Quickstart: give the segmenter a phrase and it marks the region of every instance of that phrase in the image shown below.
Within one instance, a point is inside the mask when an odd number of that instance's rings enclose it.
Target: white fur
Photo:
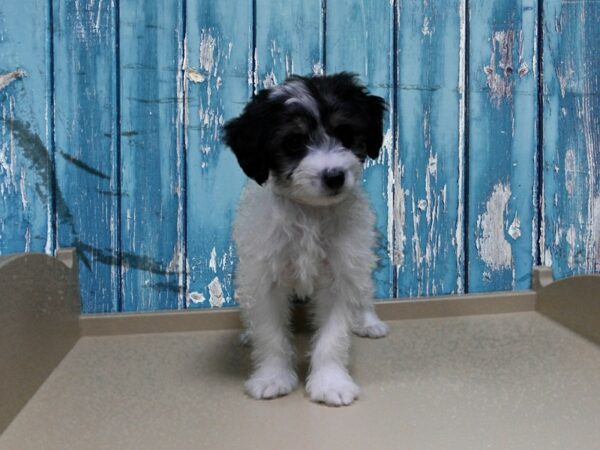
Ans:
[[[326,206],[315,206],[290,198],[289,191],[270,180],[264,187],[250,183],[244,191],[234,225],[234,233],[239,259],[235,280],[245,322],[253,347],[252,354],[255,370],[246,384],[246,393],[255,398],[270,398],[289,393],[296,387],[295,360],[289,328],[289,298],[294,293],[301,297],[310,297],[314,308],[314,317],[317,330],[312,343],[310,373],[305,387],[311,400],[332,405],[348,405],[359,396],[359,389],[347,371],[351,329],[361,336],[380,337],[387,333],[387,326],[376,317],[372,303],[373,290],[371,274],[376,265],[374,224],[375,218],[361,189],[355,162],[343,158],[355,157],[345,151],[348,156],[332,154],[331,158],[341,158],[334,164],[344,166],[355,177],[335,200]],[[314,162],[318,168],[329,162]]]

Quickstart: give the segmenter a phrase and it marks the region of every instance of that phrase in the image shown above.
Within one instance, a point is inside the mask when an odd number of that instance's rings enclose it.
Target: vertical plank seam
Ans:
[[[122,233],[122,180],[121,167],[122,163],[121,146],[121,94],[120,90],[121,82],[120,59],[120,0],[114,0],[114,44],[115,56],[114,60],[115,92],[115,103],[114,107],[115,129],[116,162],[117,206],[117,216],[115,221],[117,238],[117,265],[118,269],[117,290],[117,312],[123,312],[123,274]]]
[[[326,49],[327,41],[327,0],[321,0],[321,10],[322,32],[321,52],[322,60],[322,67],[323,75],[326,75],[327,71],[327,53]]]
[[[396,205],[396,185],[398,174],[398,167],[397,162],[399,157],[398,140],[398,77],[398,29],[399,13],[398,9],[399,5],[398,0],[392,0],[392,41],[392,104],[392,152],[393,160],[387,163],[392,165],[392,173],[394,178],[391,187],[392,202],[393,210],[386,213],[392,214],[392,234],[393,242],[391,243],[392,253],[391,257],[392,263],[392,294],[393,298],[398,298],[398,271],[396,254],[397,244],[397,237],[396,233],[397,229],[396,216],[394,212]]]
[[[180,74],[182,82],[181,86],[182,92],[182,102],[181,106],[182,110],[180,127],[181,139],[181,169],[178,175],[180,178],[180,196],[179,200],[181,207],[182,234],[181,239],[182,241],[180,250],[182,253],[180,260],[183,266],[178,269],[182,271],[181,278],[180,295],[182,298],[182,309],[187,309],[188,275],[188,268],[187,264],[188,256],[188,235],[187,230],[188,224],[187,209],[188,205],[187,196],[187,175],[188,171],[187,150],[187,130],[186,126],[187,108],[187,89],[188,85],[186,76],[187,54],[187,0],[182,0],[182,6],[181,10],[182,18],[182,39],[180,60],[181,62]]]
[[[251,39],[252,53],[250,56],[251,64],[252,88],[252,98],[256,94],[258,86],[257,61],[256,62],[257,53],[257,0],[252,0],[252,35]]]
[[[58,247],[58,228],[57,193],[58,185],[56,177],[56,164],[55,125],[55,73],[54,58],[55,54],[54,41],[54,23],[53,4],[52,0],[47,0],[46,5],[47,9],[46,16],[47,23],[46,32],[46,55],[48,59],[47,66],[47,95],[46,99],[47,119],[47,125],[48,151],[50,158],[49,182],[50,204],[48,213],[50,217],[50,224],[49,237],[50,249],[46,249],[51,255],[55,255]]]
[[[463,109],[464,119],[464,137],[463,148],[458,150],[463,152],[463,161],[464,165],[463,172],[464,176],[463,181],[463,186],[458,188],[463,190],[463,253],[464,257],[463,268],[464,274],[463,278],[464,282],[464,294],[469,293],[469,264],[470,260],[469,249],[469,227],[470,223],[469,210],[469,201],[470,163],[469,159],[470,155],[470,74],[470,0],[465,0],[464,7],[465,11],[464,18],[465,23],[464,27],[465,31],[464,68],[464,92],[463,99],[464,105]]]
[[[543,95],[544,89],[543,85],[544,81],[543,59],[544,45],[544,9],[543,0],[537,0],[537,47],[536,64],[538,69],[537,76],[537,112],[538,116],[537,121],[537,156],[536,165],[537,175],[536,179],[537,185],[535,190],[536,194],[536,211],[537,215],[536,222],[536,238],[537,242],[535,260],[537,265],[541,265],[542,261],[543,243],[541,239],[543,233],[542,228],[544,224],[543,210],[542,210],[544,199],[544,175],[543,171],[544,167],[544,114]]]

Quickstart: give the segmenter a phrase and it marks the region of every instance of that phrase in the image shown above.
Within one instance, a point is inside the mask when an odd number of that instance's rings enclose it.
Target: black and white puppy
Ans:
[[[316,329],[311,352],[311,366],[306,388],[311,400],[332,405],[348,405],[358,397],[359,390],[347,370],[351,330],[362,336],[381,337],[387,335],[388,327],[374,314],[372,272],[376,264],[374,217],[362,188],[362,167],[366,158],[377,158],[382,144],[385,103],[382,98],[369,94],[353,74],[341,73],[331,76],[309,77],[292,76],[282,84],[259,92],[246,106],[242,114],[225,125],[224,138],[235,154],[243,172],[256,182],[248,185],[242,196],[233,231],[239,257],[235,281],[246,327],[252,342],[255,370],[245,385],[247,393],[254,398],[271,398],[287,394],[296,387],[298,381],[289,327],[291,296],[309,297],[313,305]]]

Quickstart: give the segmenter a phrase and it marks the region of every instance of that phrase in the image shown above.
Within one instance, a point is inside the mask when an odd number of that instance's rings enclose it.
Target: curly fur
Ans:
[[[294,350],[290,340],[290,298],[294,296],[311,298],[316,329],[311,348],[311,367],[306,386],[311,400],[332,405],[348,405],[358,397],[359,389],[347,371],[351,329],[361,336],[382,337],[387,333],[387,326],[377,318],[373,306],[372,272],[375,267],[375,219],[361,186],[362,163],[367,156],[376,158],[381,144],[383,100],[369,95],[352,75],[339,74],[329,77],[311,78],[293,77],[281,86],[259,93],[240,116],[225,126],[225,137],[245,172],[259,184],[250,183],[243,193],[235,220],[233,233],[239,257],[235,282],[247,331],[245,338],[251,337],[254,372],[246,383],[246,393],[255,398],[271,398],[290,393],[297,385]],[[288,145],[293,136],[293,149]]]

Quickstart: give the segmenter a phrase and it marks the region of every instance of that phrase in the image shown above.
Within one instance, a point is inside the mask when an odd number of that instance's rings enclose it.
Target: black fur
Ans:
[[[283,83],[299,82],[310,95],[318,107],[318,118],[299,103],[285,104],[290,97],[272,95],[273,89],[260,91],[246,106],[240,116],[226,123],[224,127],[224,142],[232,149],[244,173],[262,185],[268,178],[270,172],[283,177],[295,161],[299,161],[306,153],[308,144],[318,138],[318,130],[325,130],[328,135],[335,138],[362,161],[369,157],[374,159],[378,157],[383,140],[383,125],[385,102],[381,97],[370,95],[367,90],[359,81],[356,75],[344,72],[324,77],[316,76],[310,77],[292,76]]]

